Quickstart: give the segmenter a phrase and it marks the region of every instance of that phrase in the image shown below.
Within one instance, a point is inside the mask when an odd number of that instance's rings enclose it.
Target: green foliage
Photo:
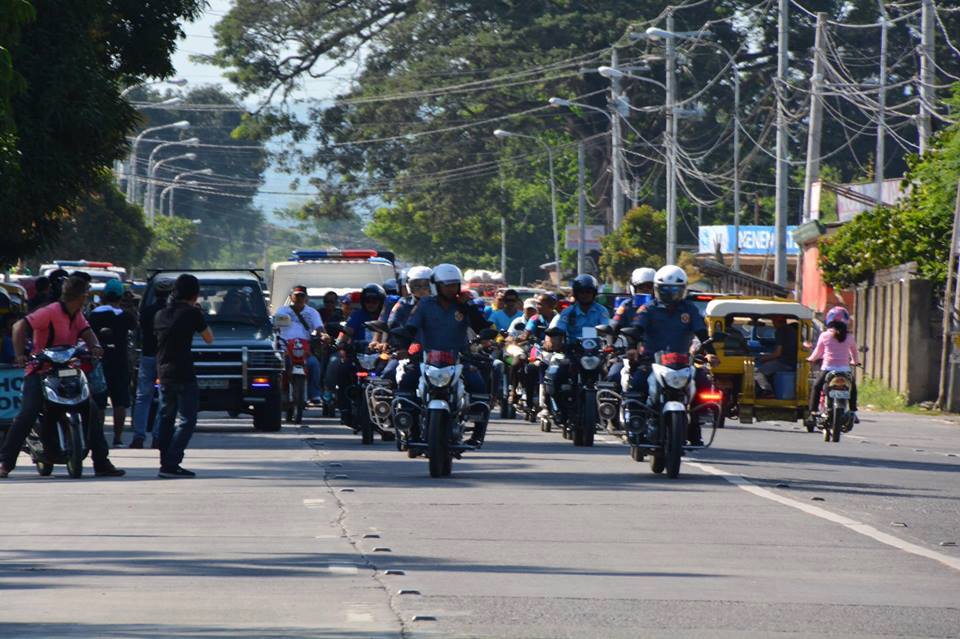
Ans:
[[[644,267],[658,268],[664,265],[666,227],[666,214],[662,211],[657,211],[645,204],[626,212],[622,226],[615,232],[608,235],[601,240],[600,265],[603,277],[621,282],[627,282],[633,269]]]
[[[153,239],[143,260],[143,264],[149,268],[173,268],[189,266],[187,257],[193,246],[199,239],[196,225],[190,220],[177,217],[162,217],[157,219],[152,231]]]
[[[117,189],[110,174],[103,172],[95,190],[83,195],[72,209],[59,240],[49,251],[50,255],[65,259],[80,258],[113,262],[128,267],[137,266],[142,262],[152,237],[151,230],[146,224],[142,209],[127,202],[124,195]]]
[[[883,207],[862,213],[839,229],[837,233],[821,241],[820,265],[826,280],[832,285],[839,288],[852,286],[868,279],[878,270],[909,262],[917,262],[921,276],[939,282],[945,280],[954,210],[960,176],[960,125],[955,124],[936,134],[930,152],[919,158],[913,158],[904,182],[910,186],[910,194],[895,207]],[[960,83],[951,102],[955,107],[960,105]]]
[[[69,220],[79,198],[97,189],[101,169],[126,153],[125,135],[133,126],[137,113],[119,96],[120,86],[143,76],[162,76],[171,73],[170,56],[181,33],[180,20],[198,16],[203,0],[72,0],[68,2],[33,0],[36,18],[20,27],[20,38],[7,50],[14,70],[22,80],[24,90],[13,93],[8,102],[17,136],[12,142],[20,173],[0,182],[0,207],[4,216],[4,232],[0,237],[0,264],[7,264],[50,247]],[[8,14],[0,10],[0,33],[10,33]],[[10,153],[2,162],[10,164]]]

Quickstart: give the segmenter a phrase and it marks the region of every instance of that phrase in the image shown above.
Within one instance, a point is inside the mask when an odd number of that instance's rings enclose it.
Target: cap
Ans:
[[[536,309],[537,307],[537,302],[535,298],[528,298],[524,303],[523,307],[526,308],[531,308]]]
[[[110,279],[105,284],[103,291],[104,298],[122,298],[124,291],[124,287],[122,283],[119,279]]]
[[[301,285],[297,285],[292,287],[291,291],[291,295],[304,294],[305,296],[308,292],[306,287]]]

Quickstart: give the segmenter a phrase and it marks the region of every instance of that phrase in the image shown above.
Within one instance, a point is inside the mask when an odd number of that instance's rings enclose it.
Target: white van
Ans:
[[[293,286],[302,285],[307,287],[309,296],[317,303],[322,296],[329,291],[334,291],[340,295],[359,290],[368,283],[381,284],[397,277],[393,254],[385,251],[367,250],[336,250],[312,251],[295,251],[291,260],[272,264],[270,278],[270,310],[272,315],[288,302],[289,293]]]

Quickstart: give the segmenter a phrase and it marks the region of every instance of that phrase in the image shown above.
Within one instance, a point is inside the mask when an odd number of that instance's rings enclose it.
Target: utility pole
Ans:
[[[811,78],[811,91],[804,192],[803,200],[802,221],[806,222],[812,220],[812,193],[813,185],[819,178],[821,145],[822,137],[822,111],[823,107],[822,90],[824,78],[823,57],[823,39],[827,16],[823,13],[818,13],[817,17],[815,37],[813,71]]]
[[[879,76],[878,109],[876,133],[877,138],[874,167],[875,189],[875,198],[878,203],[883,203],[883,191],[885,156],[885,119],[887,71],[888,22],[883,0],[878,0],[880,12],[881,31],[880,70]]]
[[[585,169],[585,148],[583,142],[578,143],[578,192],[579,198],[578,221],[578,245],[577,268],[577,275],[585,273],[586,242],[585,238],[586,216]]]
[[[666,69],[666,124],[664,140],[665,144],[666,175],[667,179],[666,190],[667,217],[666,260],[667,264],[675,264],[677,259],[677,241],[676,172],[676,144],[675,135],[676,131],[675,120],[676,85],[675,64],[676,60],[673,9],[669,7],[666,18],[668,35],[666,39],[665,55]]]
[[[946,276],[947,278],[944,291],[942,328],[941,360],[939,374],[939,392],[936,407],[941,409],[950,408],[947,404],[948,391],[947,387],[951,333],[953,325],[953,316],[956,311],[957,300],[952,297],[953,292],[952,287],[953,279],[956,275],[956,268],[955,263],[957,256],[958,233],[960,225],[960,181],[958,181],[954,215]]]
[[[934,23],[935,9],[933,0],[922,0],[921,35],[920,86],[920,100],[918,124],[919,144],[919,151],[922,156],[929,148],[929,139],[932,134],[931,112],[935,103],[935,92],[934,88],[935,78],[935,61],[934,44],[935,34]]]
[[[734,217],[734,248],[733,267],[735,271],[740,269],[740,246],[739,238],[741,209],[740,178],[739,170],[740,158],[740,93],[739,70],[738,66],[735,62],[733,66],[734,78],[734,105],[733,164],[733,195]]]
[[[622,147],[622,133],[620,117],[621,86],[619,73],[614,73],[611,78],[611,136],[612,156],[611,160],[612,176],[612,230],[616,231],[622,225],[624,200],[621,165]],[[614,45],[611,54],[611,66],[614,70],[618,70],[618,51]]]
[[[506,274],[507,260],[506,219],[505,215],[506,205],[505,177],[503,167],[501,167],[500,181],[500,185],[502,204],[500,220],[501,249],[500,270],[505,283],[508,283]]]
[[[788,14],[789,0],[779,0],[778,23],[778,62],[776,88],[777,98],[776,179],[775,238],[775,257],[774,280],[777,285],[786,287],[787,277],[786,232],[788,209],[788,179],[789,175],[787,121],[785,98],[788,66]]]

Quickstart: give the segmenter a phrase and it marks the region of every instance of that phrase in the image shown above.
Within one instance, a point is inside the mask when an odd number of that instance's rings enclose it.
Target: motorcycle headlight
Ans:
[[[453,378],[455,370],[454,367],[435,367],[427,366],[425,372],[426,376],[431,385],[435,387],[444,387],[450,384]]]
[[[583,369],[588,370],[594,370],[599,367],[601,362],[601,358],[594,356],[584,356],[580,358],[580,363]]]
[[[587,338],[582,340],[581,345],[584,350],[593,350],[597,348],[598,344],[596,340],[591,338]]]
[[[672,388],[677,389],[682,389],[688,384],[690,377],[690,371],[689,367],[684,369],[676,370],[668,370],[663,377],[666,384]]]

